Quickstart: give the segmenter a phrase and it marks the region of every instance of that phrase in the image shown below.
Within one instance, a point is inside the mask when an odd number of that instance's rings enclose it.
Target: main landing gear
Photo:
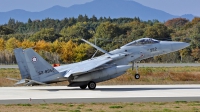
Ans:
[[[139,72],[138,74],[138,69],[139,67],[137,62],[133,63],[135,62],[132,62],[132,71],[134,67],[134,64],[136,69],[135,79],[139,79],[140,77]]]
[[[92,81],[88,83],[88,87],[90,90],[94,90],[96,87],[96,83]]]
[[[87,86],[89,86],[87,87],[91,90],[94,90],[96,87],[96,83],[92,81],[91,80],[88,84],[88,85],[83,85],[79,87],[82,89],[86,89]]]
[[[82,89],[86,89],[87,87],[87,85],[83,85],[79,87]]]

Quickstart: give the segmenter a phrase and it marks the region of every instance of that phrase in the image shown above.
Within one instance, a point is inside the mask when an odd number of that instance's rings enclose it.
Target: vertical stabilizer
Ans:
[[[23,51],[21,48],[18,48],[14,50],[15,57],[20,71],[21,77],[23,79],[30,79],[29,69],[28,68],[25,58]]]
[[[46,61],[37,53],[32,49],[30,47],[29,49],[25,49],[24,51],[25,57],[29,71],[30,71],[31,79],[34,80],[43,82],[41,81],[46,78],[55,74],[56,74],[60,73]]]

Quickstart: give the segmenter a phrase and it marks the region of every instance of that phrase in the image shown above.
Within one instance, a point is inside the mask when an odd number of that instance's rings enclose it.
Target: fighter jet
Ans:
[[[105,54],[103,55],[79,62],[55,67],[52,66],[46,61],[37,53],[31,48],[25,49],[18,48],[14,50],[15,56],[18,64],[22,79],[18,81],[15,85],[21,84],[28,85],[44,85],[64,81],[68,81],[71,87],[77,86],[82,89],[86,89],[87,87],[91,90],[96,89],[96,83],[112,79],[117,77],[125,73],[129,68],[133,67],[135,63],[141,60],[160,55],[177,51],[186,47],[190,45],[184,42],[166,41],[160,41],[155,39],[149,38],[142,38],[131,42],[119,48],[112,51],[108,52],[89,42],[83,39],[82,40],[87,43],[94,47]],[[140,76],[136,66],[135,80],[140,78]]]

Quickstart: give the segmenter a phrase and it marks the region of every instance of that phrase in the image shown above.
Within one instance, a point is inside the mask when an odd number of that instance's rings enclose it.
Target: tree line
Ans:
[[[38,53],[51,63],[67,63],[76,62],[87,59],[91,57],[95,51],[95,49],[84,43],[79,39],[83,38],[97,44],[100,47],[108,51],[118,48],[123,45],[134,40],[145,37],[149,37],[154,38],[160,40],[172,40],[179,41],[190,42],[191,46],[187,48],[177,52],[155,57],[143,61],[148,62],[191,62],[200,61],[200,18],[195,18],[191,21],[184,18],[177,18],[171,19],[163,23],[156,20],[141,21],[139,17],[131,18],[114,18],[114,19],[103,17],[98,18],[94,16],[90,17],[90,18],[86,15],[79,15],[77,18],[73,17],[69,18],[65,18],[61,20],[47,18],[43,20],[34,20],[28,19],[26,23],[20,22],[12,18],[8,20],[8,23],[0,26],[0,63],[5,64],[16,63],[13,53],[13,49],[18,47],[25,48],[33,47]]]

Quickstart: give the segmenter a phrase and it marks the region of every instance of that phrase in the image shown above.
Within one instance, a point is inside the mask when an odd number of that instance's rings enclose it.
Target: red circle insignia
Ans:
[[[35,58],[34,56],[32,59],[33,62],[36,62],[37,60],[36,56]]]

